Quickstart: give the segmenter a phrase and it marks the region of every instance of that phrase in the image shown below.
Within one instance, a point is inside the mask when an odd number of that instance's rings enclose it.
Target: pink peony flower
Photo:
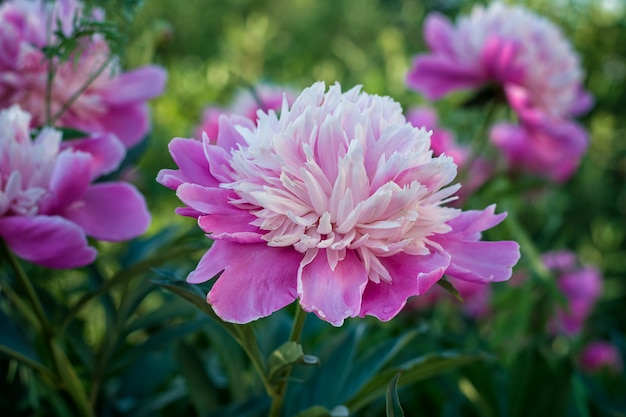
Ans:
[[[587,318],[591,312],[602,292],[602,279],[599,271],[592,266],[580,267],[577,263],[575,255],[566,251],[559,251],[544,254],[542,258],[547,268],[556,273],[558,282],[557,283],[559,289],[567,299],[568,305],[566,309],[557,309],[556,313],[551,325],[556,331],[571,335],[576,335],[581,331]]]
[[[588,372],[597,372],[603,369],[618,373],[622,371],[623,365],[622,359],[619,351],[616,346],[611,343],[604,341],[593,341],[586,345],[579,358],[579,362],[581,367]]]
[[[72,128],[91,133],[114,133],[128,148],[142,139],[149,129],[149,116],[146,100],[162,94],[166,76],[164,70],[154,65],[122,73],[116,60],[110,61],[98,75],[98,70],[109,59],[111,52],[103,38],[97,34],[81,40],[77,49],[67,61],[61,62],[56,56],[50,64],[46,59],[42,48],[55,44],[59,39],[54,33],[59,30],[67,36],[72,36],[74,20],[84,17],[81,5],[75,0],[61,0],[57,2],[18,0],[9,0],[0,5],[0,108],[7,108],[16,103],[32,114],[31,127],[38,127],[46,124],[47,100],[46,90],[49,65],[55,68],[49,100],[49,114],[52,118],[60,114],[54,126]],[[86,88],[64,112],[64,107],[82,88]],[[102,13],[97,9],[91,20],[102,21]]]
[[[439,127],[437,114],[433,109],[426,107],[413,107],[407,111],[407,119],[414,127],[429,127],[433,129],[431,136],[431,147],[435,156],[444,154],[450,156],[458,167],[466,169],[468,164],[472,164],[467,173],[466,182],[458,193],[459,199],[463,200],[464,196],[469,195],[487,181],[491,175],[492,168],[488,162],[479,156],[471,160],[470,149],[457,143],[453,133],[448,130]]]
[[[446,273],[460,279],[479,282],[506,281],[519,257],[519,246],[514,242],[481,242],[481,232],[504,220],[505,214],[494,215],[494,205],[482,211],[465,212],[444,206],[459,187],[451,184],[457,169],[449,156],[432,157],[428,132],[407,123],[399,104],[388,98],[361,93],[358,86],[343,94],[338,83],[325,92],[325,83],[317,83],[303,91],[290,107],[284,100],[280,114],[259,112],[256,128],[237,125],[237,121],[223,117],[215,145],[205,136],[202,142],[191,139],[173,139],[169,149],[179,169],[160,171],[157,181],[174,190],[186,206],[177,210],[179,214],[196,218],[200,227],[215,241],[187,280],[192,283],[204,282],[221,273],[208,295],[208,301],[220,317],[229,322],[247,322],[266,316],[298,299],[302,308],[337,326],[349,317],[371,315],[383,320],[390,320],[403,308],[408,297],[422,294]]]
[[[219,119],[221,115],[231,116],[236,115],[242,116],[249,122],[256,123],[258,111],[267,112],[270,110],[279,111],[282,105],[283,97],[285,97],[290,105],[295,99],[295,95],[291,90],[262,84],[255,87],[255,91],[254,95],[249,89],[241,90],[236,96],[233,105],[228,108],[213,107],[209,107],[204,110],[203,116],[200,124],[196,129],[195,138],[201,139],[205,132],[209,138],[216,140],[219,130]],[[244,125],[249,126],[246,122]]]
[[[501,87],[509,104],[519,116],[521,125],[498,129],[493,140],[513,165],[521,165],[557,180],[562,180],[572,174],[572,166],[576,167],[587,145],[587,134],[582,128],[568,119],[589,110],[593,98],[582,88],[583,74],[579,58],[559,29],[546,19],[518,6],[508,6],[496,2],[485,8],[476,6],[470,15],[459,18],[455,26],[441,14],[430,14],[425,21],[424,36],[431,53],[417,56],[407,77],[408,85],[432,99],[437,99],[450,92],[461,89],[474,89],[493,84]],[[553,152],[558,155],[565,154],[561,159],[555,156],[547,160],[546,154]]]
[[[43,128],[33,142],[29,134],[30,115],[16,105],[0,112],[0,225],[0,236],[17,256],[33,263],[52,268],[70,268],[90,264],[96,256],[96,250],[88,245],[86,236],[107,241],[123,241],[143,234],[149,223],[150,217],[143,198],[133,186],[119,182],[90,184],[94,179],[117,168],[124,155],[124,149],[117,139],[110,135],[83,139],[70,144],[61,143],[61,133],[51,128]],[[102,159],[97,159],[92,155],[100,155]]]

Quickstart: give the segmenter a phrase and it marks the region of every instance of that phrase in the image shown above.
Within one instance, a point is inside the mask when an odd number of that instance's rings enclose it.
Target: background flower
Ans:
[[[431,137],[431,147],[435,156],[444,154],[451,157],[461,171],[466,171],[463,186],[458,192],[459,200],[463,200],[465,196],[471,195],[473,192],[486,182],[492,174],[492,168],[486,160],[478,155],[472,156],[469,148],[457,143],[453,133],[446,129],[439,126],[438,118],[436,112],[431,108],[423,106],[411,107],[407,112],[407,119],[414,127],[425,127],[433,130]]]
[[[47,61],[43,48],[57,45],[61,39],[54,33],[58,30],[70,39],[78,23],[87,18],[98,23],[103,20],[102,12],[96,9],[91,17],[84,15],[81,4],[73,0],[64,0],[56,2],[17,0],[11,0],[0,5],[0,108],[7,108],[14,104],[18,104],[32,115],[31,127],[46,125],[50,117],[56,126],[72,128],[91,133],[114,133],[126,147],[133,146],[145,136],[149,128],[149,116],[146,101],[161,94],[165,83],[165,71],[156,66],[148,66],[128,72],[122,72],[103,36],[96,34],[79,38],[76,48],[65,61],[56,56]],[[49,69],[53,68],[53,77],[49,97],[47,91]]]
[[[604,369],[617,373],[621,372],[623,367],[622,359],[618,349],[614,344],[604,341],[592,341],[585,346],[579,357],[579,362],[581,367],[588,372],[597,372]]]
[[[118,142],[96,137],[81,140],[74,147],[61,144],[61,133],[51,128],[44,128],[33,141],[29,134],[30,115],[16,106],[0,112],[0,215],[0,236],[17,256],[40,265],[53,268],[71,268],[91,263],[96,255],[95,249],[89,246],[86,236],[108,241],[123,241],[143,234],[149,223],[150,217],[143,198],[133,186],[119,182],[90,183],[97,177],[116,168],[124,155],[123,148],[118,150],[119,159],[115,160],[115,146]],[[102,153],[109,159],[96,160],[91,153],[79,150],[99,147],[109,150]]]
[[[580,267],[573,253],[565,251],[557,251],[544,254],[542,258],[547,268],[556,274],[558,288],[567,300],[567,306],[563,308],[558,308],[552,321],[551,325],[556,331],[571,335],[579,334],[602,292],[602,279],[599,271],[591,266]]]
[[[442,15],[434,13],[427,17],[424,28],[424,37],[431,52],[417,56],[407,76],[408,85],[432,99],[437,99],[450,92],[461,89],[476,89],[495,84],[502,90],[508,102],[519,118],[519,124],[507,124],[495,131],[493,141],[503,152],[512,165],[520,166],[559,181],[570,177],[587,147],[586,131],[569,119],[588,110],[592,102],[591,96],[582,89],[583,74],[579,58],[559,29],[546,19],[518,6],[509,6],[496,2],[487,7],[475,6],[469,16],[460,17],[454,26]],[[554,154],[550,159],[545,154]]]
[[[216,240],[187,280],[194,283],[206,281],[223,271],[208,295],[208,301],[224,320],[236,322],[247,322],[270,314],[299,298],[302,308],[335,325],[341,325],[346,317],[371,315],[388,321],[403,308],[409,296],[422,294],[446,273],[457,278],[478,282],[507,280],[519,256],[519,246],[513,242],[480,242],[481,232],[499,223],[505,216],[495,215],[493,206],[481,211],[464,212],[443,206],[459,187],[449,185],[456,173],[456,167],[449,156],[433,157],[428,133],[407,123],[398,104],[388,98],[361,93],[359,87],[343,93],[337,83],[326,92],[324,83],[316,83],[301,94],[290,108],[285,101],[279,115],[259,113],[258,125],[251,129],[224,118],[214,145],[206,136],[202,143],[194,140],[174,139],[169,149],[180,170],[161,170],[157,181],[175,190],[187,207],[178,210],[179,214],[198,218],[199,226]]]

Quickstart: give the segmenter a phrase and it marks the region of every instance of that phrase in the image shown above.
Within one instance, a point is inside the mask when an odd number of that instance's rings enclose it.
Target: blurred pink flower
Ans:
[[[127,148],[134,145],[144,137],[150,127],[147,100],[161,94],[164,88],[166,73],[161,67],[149,66],[123,73],[114,58],[97,74],[99,70],[112,54],[103,37],[98,34],[81,38],[77,49],[68,60],[62,62],[56,57],[52,58],[52,65],[46,60],[43,48],[54,44],[60,40],[55,33],[58,29],[67,36],[71,36],[75,19],[84,18],[82,7],[76,0],[61,0],[56,2],[19,0],[9,0],[0,5],[0,108],[7,108],[16,103],[32,114],[31,127],[38,127],[46,124],[47,100],[46,93],[49,64],[53,66],[54,74],[49,100],[49,114],[53,118],[62,112],[54,126],[72,128],[91,133],[114,133]],[[102,12],[96,8],[91,20],[102,21]],[[85,90],[63,111],[64,106],[88,84]]]
[[[623,365],[622,359],[619,351],[616,346],[611,343],[604,341],[593,341],[587,344],[581,353],[579,359],[580,366],[588,372],[596,372],[605,369],[618,373],[622,371]]]
[[[487,7],[475,6],[469,16],[460,17],[454,27],[446,17],[435,13],[428,16],[424,26],[425,41],[432,52],[417,56],[407,76],[408,85],[432,99],[437,99],[450,92],[461,89],[477,89],[493,83],[501,87],[509,104],[519,116],[520,126],[498,129],[494,141],[513,165],[523,166],[543,175],[547,175],[556,180],[563,180],[573,172],[587,146],[587,133],[569,118],[588,111],[592,104],[592,97],[582,88],[583,74],[579,58],[558,28],[549,21],[520,6],[509,6],[496,2]],[[568,155],[564,158],[552,157],[549,161],[544,155],[551,152]],[[524,146],[518,144],[523,140]]]
[[[451,157],[456,165],[461,169],[467,169],[467,173],[464,184],[457,194],[462,201],[466,195],[470,195],[488,180],[492,172],[492,168],[488,162],[480,156],[476,156],[473,160],[469,160],[471,156],[469,148],[458,144],[452,132],[439,126],[436,112],[431,108],[423,106],[410,108],[407,112],[407,120],[415,127],[426,127],[433,130],[431,136],[431,147],[435,156],[443,155],[444,154]],[[472,166],[468,169],[467,167],[468,163]]]
[[[448,277],[448,280],[456,289],[463,300],[460,306],[465,313],[470,317],[475,318],[479,318],[488,314],[490,310],[490,303],[492,291],[490,286],[486,283],[482,282],[471,282]],[[456,302],[456,298],[447,291],[439,286],[434,286],[424,294],[410,299],[409,306],[419,309],[427,309],[433,307],[444,300],[448,300]]]
[[[551,324],[555,331],[573,335],[579,334],[602,292],[602,279],[599,271],[591,266],[580,267],[573,253],[565,251],[545,253],[542,258],[547,268],[556,274],[558,287],[567,300],[567,307],[557,309],[555,316]]]
[[[246,120],[256,124],[257,116],[257,112],[261,111],[266,113],[270,110],[279,111],[282,105],[283,97],[285,97],[290,105],[295,99],[295,94],[289,89],[265,84],[261,84],[254,87],[254,93],[247,89],[240,90],[236,96],[232,105],[228,108],[223,108],[214,106],[205,108],[200,125],[196,129],[194,138],[201,139],[204,133],[214,142],[218,136],[219,128],[219,119],[221,115],[230,116],[236,115],[241,116]],[[243,124],[250,126],[247,122]]]
[[[407,123],[399,104],[388,98],[361,93],[358,86],[343,94],[337,83],[326,92],[324,83],[317,83],[303,91],[290,107],[285,99],[280,113],[259,113],[256,127],[249,128],[223,117],[215,145],[205,136],[202,142],[191,139],[173,139],[169,149],[179,169],[160,171],[157,181],[174,190],[186,206],[177,210],[179,214],[197,218],[199,225],[215,241],[187,280],[192,283],[204,282],[221,273],[208,295],[208,301],[220,317],[231,322],[247,322],[266,316],[298,299],[302,308],[337,326],[349,317],[371,315],[385,321],[394,317],[404,306],[408,297],[422,294],[446,273],[459,279],[482,282],[507,280],[519,256],[519,246],[514,242],[481,242],[481,232],[504,220],[505,214],[494,215],[494,205],[482,211],[463,212],[442,205],[452,199],[459,186],[449,186],[456,173],[456,167],[448,156],[432,157],[428,133]]]
[[[88,245],[86,236],[107,241],[122,241],[141,235],[148,226],[150,219],[143,197],[132,185],[119,182],[90,184],[96,177],[116,169],[124,154],[124,149],[114,136],[92,137],[75,142],[71,146],[61,142],[61,133],[51,128],[43,128],[33,142],[29,134],[30,115],[16,105],[0,112],[0,216],[0,236],[17,256],[33,263],[52,268],[69,268],[86,265],[93,261],[97,251]],[[101,155],[101,160],[92,155]]]
[[[511,168],[516,169],[527,169],[533,172],[545,175],[555,181],[561,182],[566,180],[574,174],[587,147],[588,141],[587,133],[579,124],[566,120],[561,120],[556,124],[546,120],[539,124],[525,123],[520,124],[498,123],[491,129],[491,140],[505,155]]]

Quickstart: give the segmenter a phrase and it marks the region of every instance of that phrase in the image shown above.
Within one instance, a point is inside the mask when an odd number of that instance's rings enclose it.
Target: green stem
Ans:
[[[42,305],[38,296],[30,280],[26,274],[18,260],[9,248],[4,240],[2,240],[2,247],[8,261],[14,271],[17,278],[26,291],[27,296],[33,306],[34,312],[38,322],[38,326],[42,331],[45,338],[50,337],[52,333],[51,329]],[[21,304],[17,307],[21,310],[25,307]]]
[[[5,241],[2,240],[2,248],[17,278],[25,289],[27,296],[31,303],[35,311],[35,316],[41,330],[41,336],[53,360],[57,372],[62,382],[63,388],[72,398],[83,416],[91,417],[95,415],[88,401],[84,388],[71,363],[54,337],[54,333],[46,317],[45,312],[38,296],[33,286],[18,260],[9,248]],[[42,372],[45,377],[49,376],[47,372]],[[34,369],[40,370],[38,366]],[[15,358],[23,360],[23,358]]]
[[[487,132],[495,114],[498,102],[494,98],[487,103],[487,108],[485,116],[471,143],[470,153],[466,161],[460,171],[458,177],[464,182],[469,172],[486,145],[488,136]]]
[[[279,417],[281,412],[285,394],[293,365],[287,367],[281,376],[272,396],[272,402],[270,410],[269,417]],[[306,312],[301,308],[300,304],[296,301],[296,308],[294,320],[289,339],[290,342],[298,343],[299,339],[301,335],[306,317]]]
[[[101,74],[106,68],[110,63],[113,60],[114,56],[110,55],[97,69],[94,73],[92,73],[89,77],[77,91],[73,93],[67,101],[63,105],[60,110],[51,117],[49,121],[49,125],[54,125],[58,120],[80,96]]]
[[[156,266],[184,255],[189,255],[190,249],[186,246],[182,245],[176,249],[170,251],[167,254],[159,253],[155,256],[139,262],[123,270],[119,271],[104,283],[101,287],[94,291],[87,293],[76,302],[69,310],[60,326],[60,333],[66,329],[77,314],[93,299],[108,292],[112,288],[117,285],[128,281],[133,275],[147,271]]]

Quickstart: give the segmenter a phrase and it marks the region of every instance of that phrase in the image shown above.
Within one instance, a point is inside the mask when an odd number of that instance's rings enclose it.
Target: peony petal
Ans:
[[[239,144],[244,144],[245,142],[241,134],[237,131],[236,126],[241,126],[251,130],[254,129],[254,123],[244,117],[236,115],[231,116],[221,115],[218,120],[218,133],[216,142],[216,145],[228,152],[232,149],[237,149]]]
[[[455,30],[448,18],[441,14],[436,12],[430,14],[425,18],[423,29],[425,42],[432,51],[443,54],[450,57],[454,57],[456,54],[453,46],[455,42]]]
[[[445,253],[435,253],[425,256],[414,256],[401,253],[390,257],[380,258],[381,262],[389,272],[392,279],[390,283],[382,281],[378,283],[369,282],[363,294],[363,302],[359,314],[362,318],[366,315],[374,316],[383,321],[387,321],[393,318],[405,305],[409,297],[423,294],[444,275],[450,261],[450,256]]]
[[[209,171],[209,164],[204,154],[202,142],[193,139],[175,138],[169,143],[169,150],[179,170],[173,170],[165,169],[160,171],[157,177],[157,181],[171,189],[176,189],[182,182],[188,182],[206,186],[217,187],[218,183]]]
[[[257,218],[247,212],[241,210],[237,213],[221,214],[199,216],[198,223],[201,229],[210,234],[211,238],[217,240],[227,240],[236,241],[242,243],[256,243],[263,242],[262,235],[257,227],[250,224]]]
[[[224,213],[233,213],[243,211],[229,203],[229,197],[236,197],[232,191],[226,189],[210,187],[206,187],[196,184],[186,183],[179,186],[176,191],[176,194],[181,201],[189,207],[203,213],[209,214]]]
[[[253,244],[242,244],[225,241],[215,242],[203,259],[205,265],[211,259],[224,270],[209,293],[207,299],[217,314],[225,321],[237,323],[246,323],[267,316],[293,302],[296,298],[296,278],[298,267],[303,255],[290,248],[270,248],[265,243]],[[195,272],[188,277],[189,282],[196,282],[199,278]],[[216,271],[203,265],[202,271],[207,272]]]
[[[586,91],[581,86],[575,100],[572,104],[570,111],[570,116],[577,116],[581,115],[585,113],[592,107],[594,103],[594,99],[593,95]]]
[[[515,242],[511,241],[486,242],[480,241],[474,242],[460,241],[449,240],[445,245],[445,249],[451,256],[451,263],[445,274],[461,280],[473,282],[498,282],[507,280],[511,277],[512,271],[512,267],[516,264],[520,257],[519,245]]]
[[[91,178],[92,180],[103,175],[110,173],[117,169],[124,158],[126,153],[125,147],[115,135],[111,134],[105,134],[83,139],[66,141],[62,141],[62,149],[69,148],[92,155],[91,168]]]
[[[70,205],[83,197],[90,185],[91,175],[92,170],[91,166],[92,160],[91,155],[83,152],[77,152],[67,149],[59,154],[50,182],[51,197],[42,204],[42,214],[59,214],[65,210]]]
[[[150,216],[143,197],[134,186],[126,183],[100,183],[92,186],[86,193],[79,204],[74,204],[63,215],[83,227],[86,233],[94,238],[109,241],[124,241],[138,236],[145,232],[150,222]]]
[[[455,90],[462,89],[477,88],[486,81],[486,77],[480,68],[463,64],[437,55],[429,56],[423,55],[415,58],[412,68],[407,75],[406,81],[408,86],[422,93],[427,98],[431,100],[437,99]]]
[[[368,281],[368,275],[362,263],[353,251],[347,251],[345,258],[338,263],[334,271],[330,269],[325,250],[320,250],[313,261],[299,270],[298,285],[298,294],[302,308],[306,311],[314,313],[323,320],[327,321],[336,326],[341,326],[347,317],[356,317],[361,309],[361,300],[363,292]]]
[[[135,103],[122,106],[109,107],[107,112],[99,117],[100,125],[108,132],[114,133],[122,142],[128,148],[134,146],[145,137],[150,128],[149,107],[144,103]]]
[[[489,38],[483,48],[481,56],[482,64],[489,78],[505,84],[522,84],[525,80],[525,74],[518,61],[518,55],[521,49],[519,42],[495,36]]]
[[[19,257],[28,261],[45,267],[62,269],[83,266],[93,262],[97,254],[96,250],[89,246],[84,232],[78,225],[59,216],[36,216],[32,217],[20,216],[0,217],[0,235],[5,241],[11,250]]]
[[[163,93],[167,77],[167,72],[162,68],[154,65],[150,65],[141,68],[123,73],[111,80],[102,91],[102,96],[107,103],[114,106],[121,106],[145,101],[158,96]]]
[[[505,214],[494,214],[496,205],[492,205],[481,211],[469,211],[460,213],[456,218],[446,222],[453,229],[445,234],[431,236],[431,240],[441,246],[451,257],[450,265],[445,274],[464,281],[477,282],[497,282],[509,279],[512,273],[512,267],[516,264],[520,257],[519,245],[515,242],[509,241],[485,242],[479,241],[481,237],[481,232],[498,224],[504,219]]]

